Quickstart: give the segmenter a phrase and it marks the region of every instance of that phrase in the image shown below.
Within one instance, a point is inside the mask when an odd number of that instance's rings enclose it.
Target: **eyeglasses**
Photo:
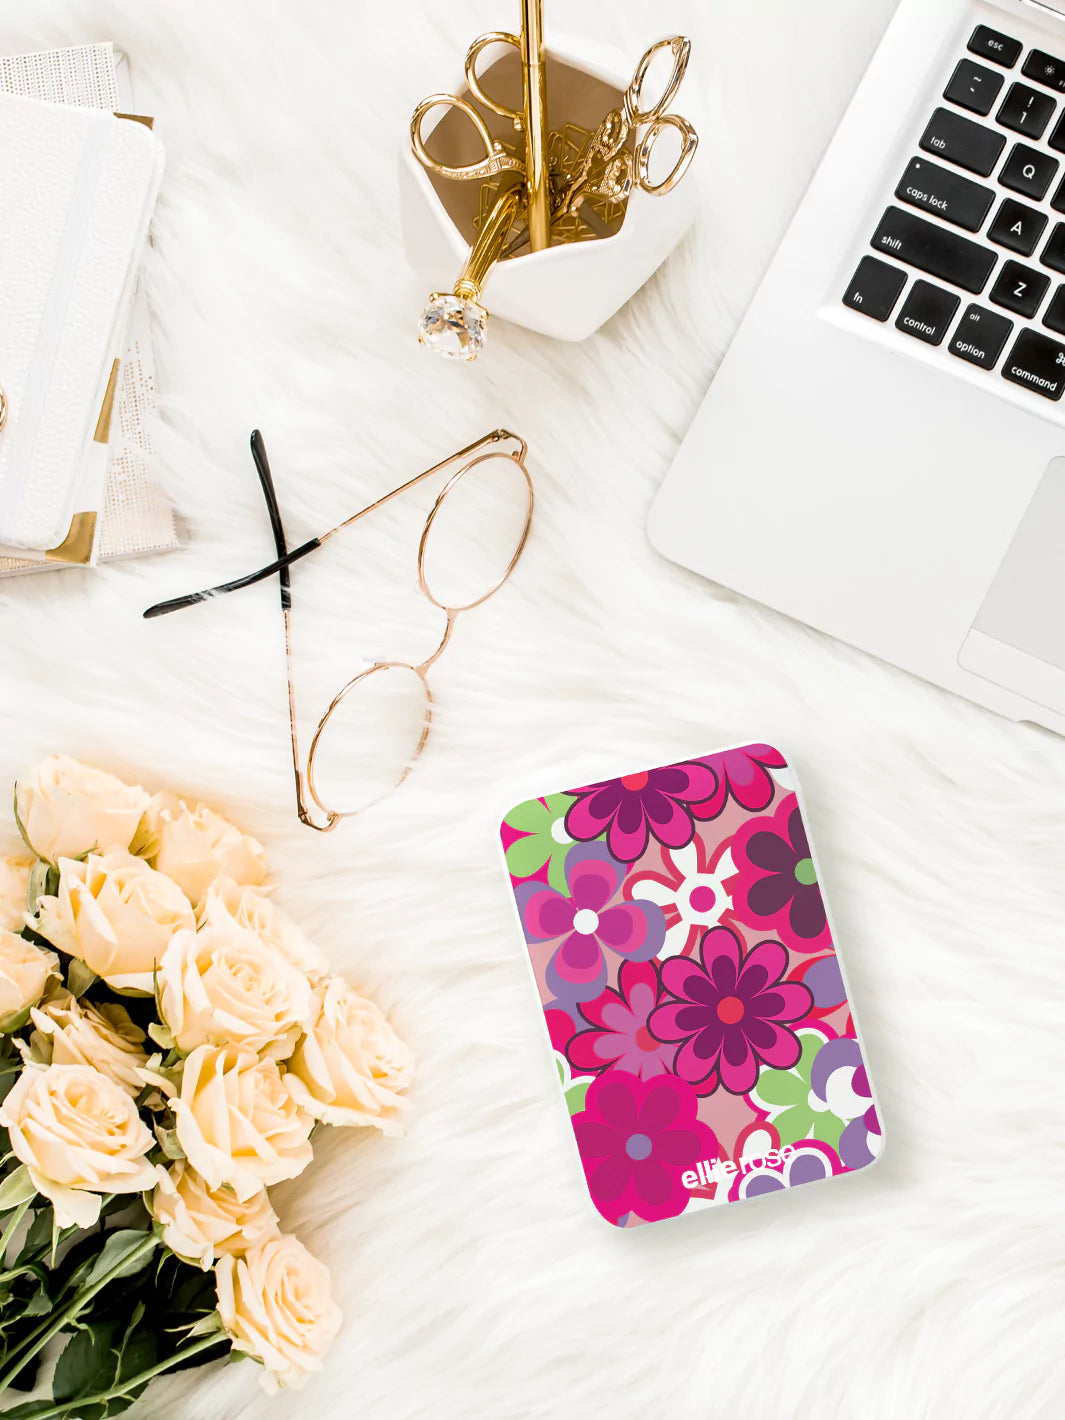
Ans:
[[[509,579],[524,552],[531,531],[535,493],[525,462],[529,446],[518,436],[500,428],[392,490],[320,536],[289,550],[263,437],[257,430],[251,435],[251,449],[270,519],[277,559],[250,574],[215,587],[156,604],[143,613],[148,620],[257,584],[277,575],[283,614],[291,746],[299,819],[317,832],[331,832],[345,819],[370,809],[405,781],[427,745],[433,721],[434,702],[427,675],[447,649],[459,616],[487,602]],[[453,464],[463,464],[447,481],[427,515],[418,543],[416,569],[419,589],[426,599],[447,618],[443,633],[433,652],[421,662],[378,661],[352,678],[336,693],[313,734],[305,766],[299,748],[293,669],[292,595],[290,568],[346,529]],[[423,711],[417,743],[396,779],[384,791],[356,805],[339,806],[330,802],[320,783],[319,756],[323,738],[342,705],[376,678],[384,681],[390,672],[412,672],[419,685]],[[501,574],[480,594],[458,606],[435,594],[428,572],[428,556],[445,507],[470,475],[499,472],[501,461],[508,471],[519,470],[524,516],[514,549]],[[518,448],[504,451],[493,446],[509,442]],[[315,808],[324,816],[324,822],[316,821]]]

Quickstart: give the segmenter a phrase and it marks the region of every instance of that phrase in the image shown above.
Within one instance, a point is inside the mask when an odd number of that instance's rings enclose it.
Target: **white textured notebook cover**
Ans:
[[[146,299],[142,287],[137,288],[122,362],[120,380],[110,431],[107,491],[98,538],[98,557],[107,560],[170,549],[178,545],[173,513],[167,501],[152,484],[150,465],[153,450],[148,427],[155,407],[155,372]],[[0,90],[60,103],[127,112],[135,111],[128,64],[110,43],[102,43],[0,58]],[[0,556],[0,577],[31,571],[59,570],[66,564]]]
[[[0,438],[0,540],[10,546],[37,550],[57,547],[67,536],[74,514],[94,505],[78,474],[96,423],[113,360],[107,359],[127,321],[135,276],[162,171],[162,147],[147,129],[104,113],[0,94],[0,150],[4,155],[0,210],[0,311],[0,373],[9,401],[8,421]]]

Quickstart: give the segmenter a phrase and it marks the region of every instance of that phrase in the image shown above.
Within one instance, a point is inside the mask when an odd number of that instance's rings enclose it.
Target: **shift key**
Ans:
[[[943,108],[937,108],[920,141],[921,149],[984,177],[990,177],[1002,153],[1006,142],[1004,135]]]
[[[987,248],[899,208],[891,207],[886,212],[872,240],[872,249],[976,295],[983,291],[997,262],[997,255]]]
[[[949,222],[971,232],[979,231],[996,198],[991,189],[925,159],[913,158],[909,164],[894,194],[899,201],[931,212]]]

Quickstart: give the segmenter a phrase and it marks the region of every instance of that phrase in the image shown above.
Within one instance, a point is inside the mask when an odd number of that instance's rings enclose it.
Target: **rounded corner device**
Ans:
[[[520,802],[503,820],[501,842],[518,922],[591,1201],[603,1220],[617,1227],[635,1227],[860,1171],[878,1159],[884,1137],[795,780],[783,752],[768,743],[749,743],[658,767],[575,786]]]

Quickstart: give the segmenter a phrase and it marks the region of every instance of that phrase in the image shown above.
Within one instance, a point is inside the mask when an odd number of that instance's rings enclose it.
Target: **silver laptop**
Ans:
[[[1065,0],[904,0],[718,374],[650,515],[653,545],[676,562],[1006,715],[1065,729]]]

